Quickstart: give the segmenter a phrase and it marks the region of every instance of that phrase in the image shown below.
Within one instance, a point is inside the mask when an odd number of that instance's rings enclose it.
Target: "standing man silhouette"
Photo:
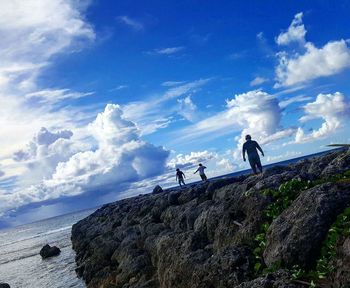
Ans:
[[[195,175],[198,171],[200,176],[202,180],[203,181],[207,181],[207,177],[204,171],[207,167],[206,167],[201,164],[200,163],[198,168],[194,173]]]
[[[251,140],[251,136],[246,134],[246,138],[245,136],[246,141],[243,145],[242,154],[243,152],[243,160],[246,161],[245,153],[247,152],[249,162],[254,174],[257,174],[257,167],[260,171],[261,174],[262,172],[262,167],[259,155],[258,154],[258,149],[261,153],[263,157],[264,156],[264,152],[256,141]]]
[[[181,188],[183,183],[184,186],[185,185],[186,185],[184,181],[184,178],[186,178],[185,174],[178,168],[176,170],[176,181],[177,179],[180,186]]]

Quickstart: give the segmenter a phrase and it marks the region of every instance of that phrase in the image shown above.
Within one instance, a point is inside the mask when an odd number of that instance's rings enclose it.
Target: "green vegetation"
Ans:
[[[259,233],[255,236],[255,246],[253,251],[256,261],[254,267],[255,272],[257,276],[275,271],[281,267],[281,263],[275,263],[273,267],[267,268],[264,264],[262,255],[266,245],[266,233],[272,221],[280,215],[285,209],[289,207],[296,198],[304,191],[318,185],[329,182],[346,182],[350,181],[350,170],[343,173],[334,175],[325,179],[320,179],[313,181],[306,181],[294,179],[280,185],[279,190],[269,189],[262,190],[262,194],[267,197],[271,197],[271,202],[264,211],[266,221],[261,225]],[[336,247],[338,242],[345,237],[350,235],[350,207],[337,217],[337,219],[331,227],[323,244],[320,253],[315,269],[311,271],[306,271],[295,265],[291,271],[293,279],[305,279],[310,281],[311,287],[316,287],[315,282],[319,279],[325,278],[333,271],[334,267],[330,264],[336,255]]]

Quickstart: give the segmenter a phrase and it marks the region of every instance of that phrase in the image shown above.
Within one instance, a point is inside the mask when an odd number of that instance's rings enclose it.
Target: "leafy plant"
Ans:
[[[330,176],[331,177],[309,181],[294,179],[284,183],[276,190],[272,189],[265,189],[260,192],[265,196],[270,197],[272,201],[265,209],[264,214],[266,220],[261,226],[258,233],[255,238],[255,245],[253,251],[255,258],[254,270],[257,275],[273,272],[280,268],[281,263],[277,263],[268,269],[264,263],[262,255],[266,245],[266,233],[272,221],[280,215],[284,210],[290,206],[295,199],[299,196],[301,192],[321,184],[328,182],[350,181],[350,169],[342,173]],[[317,260],[315,269],[308,271],[303,270],[297,264],[291,269],[292,279],[307,279],[311,281],[311,287],[316,287],[315,282],[320,279],[327,277],[335,269],[330,264],[331,260],[336,256],[336,247],[340,236],[345,237],[350,236],[350,207],[338,216],[336,221],[329,230],[326,238],[322,246],[319,258]]]

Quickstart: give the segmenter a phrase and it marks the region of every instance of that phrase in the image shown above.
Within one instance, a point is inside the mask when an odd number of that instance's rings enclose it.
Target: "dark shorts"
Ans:
[[[208,180],[207,179],[206,175],[204,174],[199,176],[202,177],[200,178],[204,181]]]

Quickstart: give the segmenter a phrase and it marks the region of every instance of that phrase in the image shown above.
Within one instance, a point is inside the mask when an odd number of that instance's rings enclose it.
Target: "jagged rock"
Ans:
[[[230,177],[196,185],[188,185],[182,189],[169,189],[160,193],[138,196],[105,205],[91,215],[75,224],[72,229],[72,240],[73,248],[76,252],[77,274],[84,279],[88,288],[102,287],[125,288],[182,288],[193,287],[214,288],[235,287],[239,288],[258,287],[298,288],[295,283],[290,282],[288,272],[279,271],[267,277],[254,279],[254,268],[255,260],[251,252],[256,246],[255,237],[261,230],[262,224],[266,222],[264,210],[272,202],[270,198],[263,196],[260,190],[268,188],[277,189],[283,182],[293,179],[315,179],[321,175],[322,171],[342,171],[349,166],[344,165],[344,152],[332,152],[331,154],[286,166],[268,169],[261,175]],[[288,209],[274,221],[269,230],[265,259],[268,264],[282,259],[288,265],[305,261],[310,265],[315,260],[324,236],[332,222],[344,206],[349,204],[350,190],[346,188],[347,183],[322,185],[301,194]]]
[[[309,268],[313,265],[318,254],[323,241],[331,225],[339,214],[348,206],[350,206],[350,185],[342,183],[335,184],[327,183],[304,192],[279,216],[273,221],[267,233],[266,237],[267,241],[264,253],[264,259],[267,265],[272,265],[279,262],[285,266],[290,267],[296,264],[302,267]]]
[[[332,276],[332,283],[334,288],[349,288],[350,286],[350,237],[347,237],[341,246],[338,248],[337,255],[336,259],[334,260],[332,264],[334,268],[335,272]]]
[[[163,190],[161,186],[160,185],[156,185],[153,190],[152,193],[153,194],[158,194],[163,192]]]
[[[266,276],[257,278],[251,281],[245,282],[235,287],[236,288],[294,288],[305,287],[292,282],[290,274],[285,270],[278,270],[278,271],[272,274],[267,274]]]
[[[0,288],[10,288],[10,285],[6,283],[0,283]]]
[[[48,258],[50,257],[59,255],[61,251],[58,247],[54,246],[51,247],[51,246],[47,244],[40,250],[40,254],[43,259]]]

